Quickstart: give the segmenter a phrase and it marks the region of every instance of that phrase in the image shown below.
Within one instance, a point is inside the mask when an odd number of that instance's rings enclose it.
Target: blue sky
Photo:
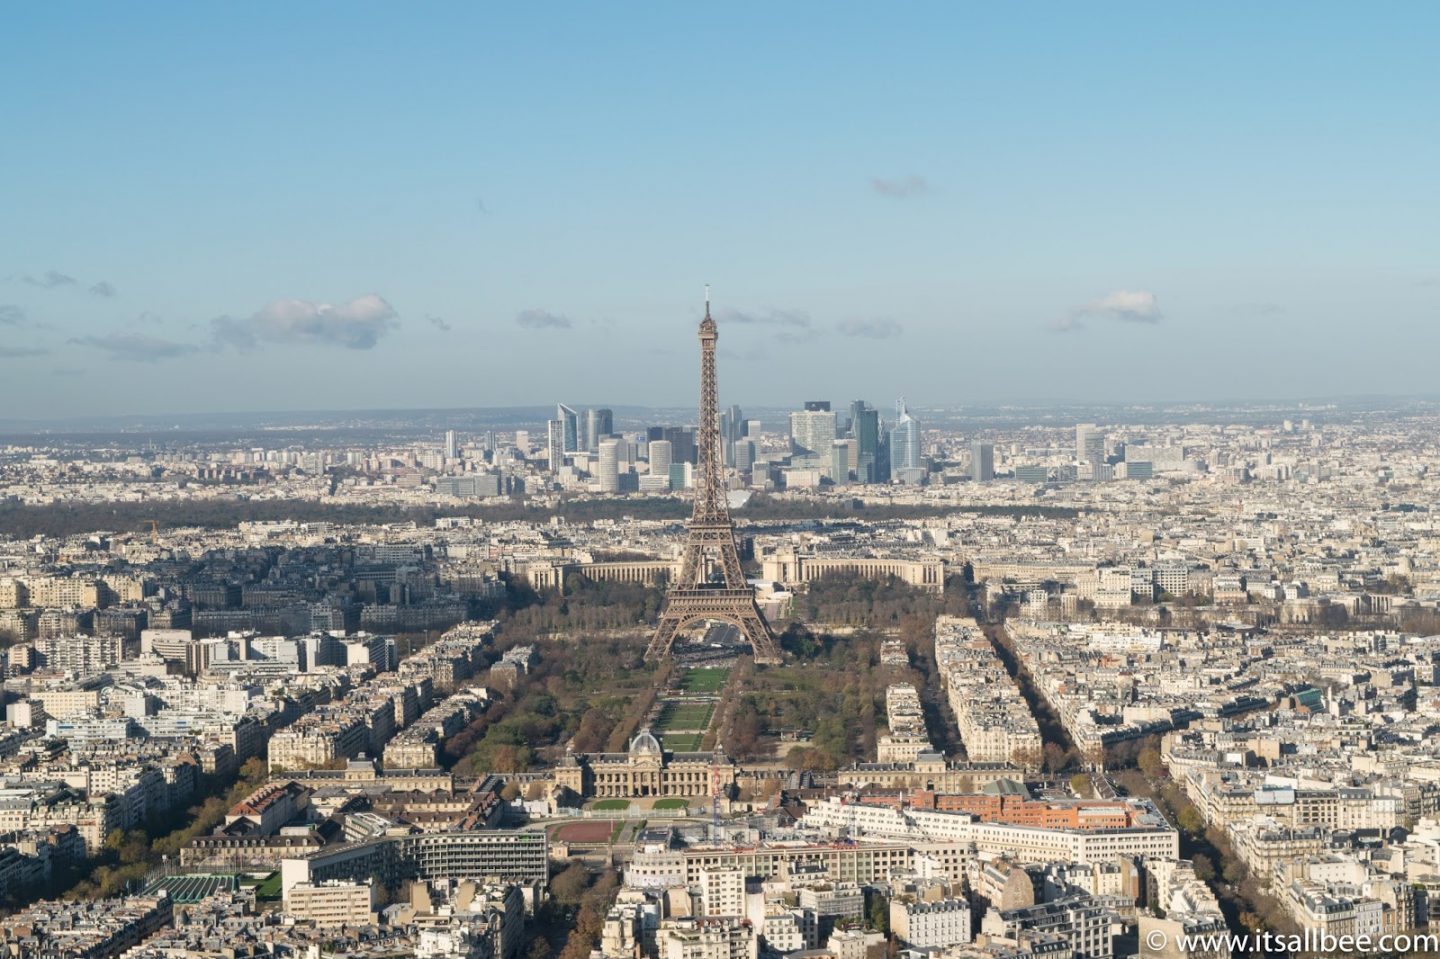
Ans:
[[[812,396],[946,403],[1049,398],[1106,401],[1432,392],[1440,309],[1440,80],[1433,58],[1440,4],[774,4],[376,5],[347,4],[31,4],[8,9],[0,49],[0,408],[13,417],[213,410],[515,405],[550,402],[675,405],[691,398],[702,284],[714,284],[725,402],[785,405]]]

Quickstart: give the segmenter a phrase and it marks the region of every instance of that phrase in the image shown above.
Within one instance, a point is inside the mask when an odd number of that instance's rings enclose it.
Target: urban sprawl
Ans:
[[[1034,959],[1240,955],[1223,934],[1420,936],[1440,927],[1440,459],[1434,440],[1440,414],[1425,409],[1157,410],[1101,423],[960,420],[955,411],[818,402],[753,419],[731,406],[708,425],[663,425],[560,404],[551,419],[416,438],[254,429],[241,441],[211,434],[10,435],[0,447],[0,624],[5,682],[0,754],[0,957],[452,957],[456,959],[757,959],[761,956]],[[690,631],[665,657],[644,655],[681,564],[706,428],[712,428],[740,559],[782,662],[761,664],[725,618]]]

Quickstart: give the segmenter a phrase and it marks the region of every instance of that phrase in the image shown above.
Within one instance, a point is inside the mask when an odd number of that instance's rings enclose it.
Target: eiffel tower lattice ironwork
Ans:
[[[715,348],[719,332],[710,314],[708,291],[705,316],[699,327],[701,359],[700,421],[697,438],[698,468],[694,483],[694,503],[679,577],[668,590],[655,634],[646,652],[647,660],[668,657],[679,631],[697,622],[718,621],[736,626],[751,646],[756,663],[781,663],[777,644],[755,601],[754,593],[743,575],[727,503],[719,435]]]

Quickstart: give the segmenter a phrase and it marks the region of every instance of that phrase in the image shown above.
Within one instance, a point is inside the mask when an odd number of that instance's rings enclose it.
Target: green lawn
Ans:
[[[685,670],[678,687],[684,692],[710,693],[717,693],[724,687],[730,670],[726,668],[697,668]]]
[[[275,871],[256,887],[256,894],[257,900],[269,901],[278,900],[282,897],[281,873]]]
[[[688,800],[680,797],[668,797],[657,800],[653,805],[653,809],[664,810],[683,809],[688,807]]]
[[[626,799],[606,799],[596,801],[591,808],[597,811],[615,811],[628,809],[630,805],[630,801]]]
[[[654,727],[661,733],[677,730],[696,730],[703,731],[707,728],[715,707],[713,703],[698,703],[686,704],[668,700],[662,707]]]
[[[685,732],[665,735],[663,739],[663,744],[666,749],[673,752],[694,752],[700,750],[703,740],[703,733]]]

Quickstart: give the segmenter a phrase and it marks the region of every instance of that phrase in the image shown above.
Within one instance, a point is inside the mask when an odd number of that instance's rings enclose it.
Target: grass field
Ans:
[[[678,797],[668,797],[657,800],[653,805],[653,808],[659,810],[683,809],[688,807],[688,800]]]
[[[626,799],[603,799],[595,802],[591,808],[598,811],[609,811],[624,810],[628,809],[630,805],[630,801]]]
[[[704,733],[682,732],[669,734],[663,736],[663,744],[666,749],[673,752],[694,752],[700,750],[703,740]]]
[[[256,898],[263,901],[278,900],[282,897],[282,884],[280,872],[274,872],[256,887]]]
[[[663,704],[654,728],[662,734],[675,730],[688,731],[706,731],[715,707],[713,703],[695,703],[687,704],[674,701],[668,701]]]
[[[718,693],[724,686],[730,672],[729,668],[692,668],[684,671],[679,684],[679,689],[685,692],[698,693]]]

